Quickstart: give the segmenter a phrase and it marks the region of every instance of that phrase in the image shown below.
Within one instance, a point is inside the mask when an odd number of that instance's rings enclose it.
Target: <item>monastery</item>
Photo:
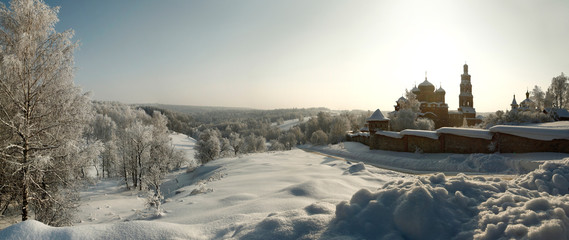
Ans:
[[[459,100],[459,109],[448,111],[448,105],[445,101],[445,91],[441,86],[435,90],[435,86],[430,82],[428,81],[426,75],[424,81],[417,86],[416,86],[410,91],[417,96],[416,97],[420,104],[420,112],[419,117],[430,118],[435,124],[435,128],[463,126],[465,123],[470,126],[474,125],[481,122],[481,119],[476,118],[476,112],[473,106],[473,96],[472,91],[471,76],[468,72],[468,65],[464,64],[463,69],[463,73],[461,76]],[[395,114],[400,110],[403,104],[405,104],[408,100],[402,97],[396,101],[397,105],[395,105]],[[375,121],[378,115],[374,113],[368,120]],[[372,130],[370,121],[369,130]],[[387,124],[380,124],[383,126]]]

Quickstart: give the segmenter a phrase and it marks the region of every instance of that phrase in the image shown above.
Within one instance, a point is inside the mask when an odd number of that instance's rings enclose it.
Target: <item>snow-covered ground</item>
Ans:
[[[286,120],[282,123],[284,124],[277,125],[277,123],[272,123],[272,126],[276,126],[282,131],[287,131],[298,124],[306,122],[312,118],[310,117],[304,117],[302,122],[299,121],[299,119],[294,119]]]
[[[376,168],[367,164],[348,161],[336,157],[313,153],[297,149],[290,151],[245,155],[240,157],[219,159],[188,173],[183,170],[171,173],[162,186],[167,199],[163,206],[165,213],[156,217],[144,208],[144,193],[124,191],[118,180],[103,180],[83,191],[78,223],[74,227],[52,228],[35,221],[28,221],[13,225],[0,232],[0,239],[280,239],[473,239],[519,238],[540,239],[566,239],[569,234],[569,187],[569,160],[561,161],[566,155],[547,154],[507,155],[476,155],[395,153],[383,151],[369,152],[368,147],[347,143],[343,145],[311,148],[358,160],[388,159],[385,163],[393,164],[404,163],[395,167],[411,166],[418,170],[429,170],[431,166],[442,167],[446,164],[458,166],[460,161],[467,161],[470,169],[487,169],[476,165],[497,165],[493,159],[508,158],[504,162],[554,160],[527,174],[508,180],[502,178],[459,175],[451,178],[442,174],[412,175]],[[192,156],[194,140],[179,134],[172,136],[177,147],[184,148]],[[368,154],[376,154],[377,158],[369,159]],[[457,167],[449,167],[450,172]]]
[[[304,145],[299,147],[305,149],[344,158],[351,161],[362,162],[380,167],[404,172],[415,173],[430,173],[443,172],[447,174],[453,175],[458,172],[478,174],[485,173],[515,174],[520,173],[525,173],[535,169],[545,161],[554,161],[569,157],[567,153],[540,152],[536,153],[508,154],[501,153],[489,154],[464,154],[442,153],[431,154],[400,152],[377,150],[370,150],[368,146],[355,142],[346,142],[337,145],[319,146]]]

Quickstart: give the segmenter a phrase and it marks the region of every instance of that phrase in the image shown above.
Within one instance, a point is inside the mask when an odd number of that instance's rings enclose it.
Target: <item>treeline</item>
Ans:
[[[499,110],[485,117],[481,125],[482,128],[489,128],[495,125],[504,124],[536,123],[555,121],[554,111],[549,111],[549,114],[544,114],[543,110],[548,109],[565,108],[565,109],[569,108],[569,79],[563,72],[559,75],[552,78],[551,83],[545,92],[539,86],[535,85],[533,89],[529,92],[531,101],[529,107],[536,110],[534,111],[513,111],[507,110],[505,111]]]
[[[189,107],[192,111],[188,110],[184,111],[184,106],[174,106],[166,105],[152,106],[144,105],[137,107],[149,113],[153,111],[160,111],[168,118],[169,122],[168,126],[170,130],[185,134],[198,140],[200,132],[209,129],[218,129],[223,137],[227,138],[230,133],[234,132],[243,135],[255,134],[257,136],[262,136],[269,140],[278,138],[280,134],[277,130],[273,128],[274,123],[281,123],[286,120],[297,119],[301,120],[307,117],[315,116],[319,111],[330,111],[324,108],[292,109],[259,110],[245,109],[234,109],[218,110],[218,108],[211,108],[214,110],[208,110],[208,108],[199,108]]]
[[[321,111],[307,121],[299,121],[299,124],[283,132],[275,125],[266,124],[267,131],[263,131],[266,135],[257,135],[254,133],[257,129],[258,125],[247,125],[249,124],[237,125],[240,127],[227,126],[222,130],[215,128],[209,128],[200,132],[196,146],[196,153],[195,157],[203,164],[218,158],[224,157],[235,156],[242,154],[269,151],[279,151],[290,150],[298,144],[310,143],[317,145],[335,144],[344,141],[347,131],[357,131],[364,126],[366,120],[369,116],[370,112],[359,111],[345,112],[334,115],[329,112],[325,112]],[[251,124],[255,121],[249,121]]]
[[[530,99],[535,103],[538,110],[542,110],[546,108],[562,108],[569,109],[569,80],[567,76],[562,72],[559,76],[553,77],[550,85],[545,92],[539,86],[535,85],[531,92]]]

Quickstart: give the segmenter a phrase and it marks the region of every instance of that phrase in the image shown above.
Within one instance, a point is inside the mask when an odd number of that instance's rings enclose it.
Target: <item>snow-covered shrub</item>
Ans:
[[[312,133],[312,135],[310,139],[311,143],[315,145],[326,145],[328,142],[328,138],[327,134],[324,131],[320,130],[315,131],[317,132]]]
[[[221,145],[219,139],[219,135],[218,131],[210,129],[205,129],[199,136],[199,140],[197,141],[195,146],[196,150],[194,157],[199,160],[203,164],[204,164],[215,159],[219,157],[221,150]]]
[[[502,111],[497,111],[495,114],[491,114],[485,118],[482,124],[482,127],[487,129],[493,126],[498,125],[515,125],[523,123],[533,123],[550,122],[554,120],[550,115],[537,111],[520,111],[514,110],[512,111],[506,111],[505,113]]]
[[[244,142],[243,151],[244,153],[248,153],[265,152],[266,150],[266,140],[264,137],[260,136],[255,136],[255,134],[250,134],[249,136],[245,137]]]
[[[285,150],[285,146],[280,142],[276,140],[271,140],[270,143],[269,151],[283,151]]]
[[[434,123],[431,119],[425,118],[417,118],[418,114],[410,109],[403,109],[389,114],[390,122],[389,121],[391,131],[399,131],[407,129],[434,130]]]

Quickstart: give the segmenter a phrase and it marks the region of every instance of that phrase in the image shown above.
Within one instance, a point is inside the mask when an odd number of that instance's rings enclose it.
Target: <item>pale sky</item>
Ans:
[[[95,1],[47,0],[49,6],[61,6],[57,31],[73,28],[82,46],[76,52],[76,82],[86,91],[92,91],[94,99],[118,101],[128,103],[152,103],[259,108],[259,109],[316,107],[392,111],[394,102],[415,84],[422,83],[426,70],[430,82],[445,89],[450,111],[458,108],[459,86],[463,63],[468,63],[472,77],[474,106],[480,113],[508,109],[514,93],[519,101],[525,97],[525,90],[539,84],[546,91],[552,78],[569,70],[569,1],[480,0],[466,1],[339,1],[335,0],[239,1],[158,1],[150,0],[128,1],[104,0]]]

